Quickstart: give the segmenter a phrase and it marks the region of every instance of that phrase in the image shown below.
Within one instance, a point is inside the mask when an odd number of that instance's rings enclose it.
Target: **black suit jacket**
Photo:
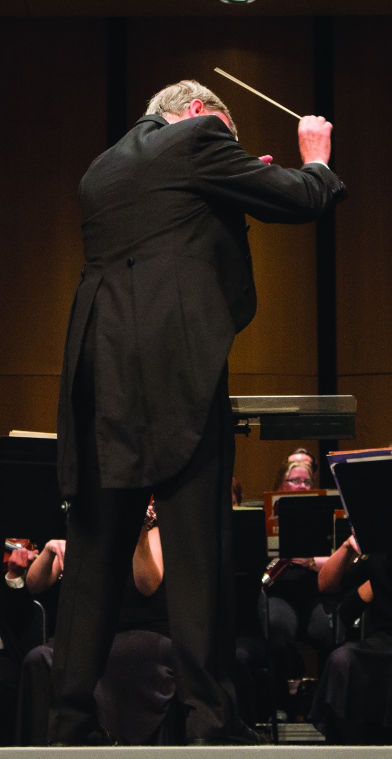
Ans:
[[[248,325],[256,310],[256,300],[244,213],[266,222],[300,223],[314,220],[344,192],[342,182],[322,164],[308,164],[297,170],[265,165],[245,152],[219,117],[208,115],[169,124],[159,116],[145,116],[115,145],[94,161],[81,181],[80,192],[86,267],[73,304],[66,345],[59,409],[59,480],[65,496],[77,492],[77,465],[74,420],[71,395],[77,363],[89,315],[93,308],[96,327],[94,372],[96,384],[96,431],[102,486],[116,488],[150,486],[176,474],[188,462],[202,434],[213,394],[236,333]]]

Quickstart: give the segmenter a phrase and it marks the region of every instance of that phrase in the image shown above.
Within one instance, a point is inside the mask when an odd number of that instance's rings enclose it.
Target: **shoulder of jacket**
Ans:
[[[137,127],[142,124],[154,124],[158,127],[167,126],[168,122],[161,116],[157,114],[148,114],[139,118],[135,124],[133,128]],[[131,132],[134,130],[132,129],[129,131]]]

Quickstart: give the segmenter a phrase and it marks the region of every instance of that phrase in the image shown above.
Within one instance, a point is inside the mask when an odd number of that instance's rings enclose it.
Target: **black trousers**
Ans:
[[[234,665],[233,596],[231,553],[231,483],[234,453],[233,425],[225,371],[216,390],[204,434],[189,464],[173,480],[153,486],[162,543],[177,692],[185,710],[187,737],[211,737],[234,733],[237,725],[237,710],[232,675]],[[116,628],[124,587],[150,495],[146,490],[101,489],[95,446],[94,415],[84,405],[80,435],[82,464],[82,482],[80,492],[70,509],[65,565],[56,630],[52,678],[53,698],[49,724],[49,741],[76,745],[83,744],[86,734],[96,726],[93,690],[104,669]]]

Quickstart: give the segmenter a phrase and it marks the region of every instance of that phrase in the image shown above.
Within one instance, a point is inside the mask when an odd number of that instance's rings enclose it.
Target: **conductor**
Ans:
[[[59,479],[63,494],[71,501],[64,572],[55,640],[49,743],[60,745],[88,745],[106,742],[96,719],[93,692],[110,650],[129,566],[150,497],[154,493],[162,542],[177,691],[184,709],[188,744],[253,743],[258,737],[239,722],[231,671],[234,652],[230,543],[231,533],[231,487],[234,447],[232,418],[227,386],[227,358],[235,335],[251,321],[257,307],[244,213],[264,222],[295,223],[312,222],[346,194],[343,184],[328,167],[332,125],[322,117],[306,116],[299,121],[298,137],[303,166],[299,169],[285,169],[247,153],[237,140],[236,128],[228,109],[215,94],[197,82],[185,80],[165,88],[152,98],[145,114],[120,141],[94,160],[81,181],[80,193],[85,264],[73,303],[66,342],[58,415]]]

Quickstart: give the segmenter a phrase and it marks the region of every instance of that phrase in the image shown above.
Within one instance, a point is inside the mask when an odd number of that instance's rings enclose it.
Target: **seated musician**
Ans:
[[[301,447],[296,447],[287,457],[287,464],[294,463],[304,463],[311,468],[313,475],[313,479],[318,467],[315,457],[312,452],[305,448]]]
[[[270,571],[267,566],[264,585],[268,598],[268,607],[270,648],[274,663],[279,717],[283,720],[295,719],[296,700],[292,697],[296,695],[301,680],[305,674],[305,663],[296,642],[305,640],[316,650],[319,662],[317,669],[321,670],[323,663],[333,644],[333,634],[329,615],[325,612],[318,587],[317,574],[328,557],[296,558],[288,560],[279,560]],[[313,471],[305,461],[293,461],[280,469],[276,482],[276,489],[284,492],[307,491],[313,488]],[[265,614],[265,599],[262,593],[260,600],[260,616]]]
[[[0,579],[0,712],[0,746],[14,746],[15,738],[15,720],[17,693],[21,664],[29,643],[25,633],[33,614],[33,608],[32,599],[25,586],[24,575],[29,563],[33,560],[34,552],[29,548],[17,548],[13,549],[10,543],[9,553],[5,554],[2,572]]]
[[[310,717],[315,726],[326,736],[327,743],[349,745],[392,744],[392,556],[383,554],[361,556],[354,537],[350,536],[328,560],[319,573],[319,587],[322,592],[341,592],[338,613],[348,632],[348,639],[329,655],[315,694]],[[365,614],[363,633],[355,639],[352,634],[354,621]]]
[[[303,465],[307,471],[301,474],[305,479],[305,483],[306,489],[312,488],[316,485],[314,481],[315,473],[318,469],[316,459],[311,452],[304,448],[296,448],[283,460],[276,474],[273,489],[275,491],[288,491],[298,489],[298,483],[292,483],[289,470],[293,465],[299,466]],[[309,486],[308,479],[311,483]],[[299,489],[304,489],[300,487]]]
[[[150,505],[132,561],[132,569],[116,634],[104,674],[98,683],[95,694],[100,722],[108,734],[108,743],[113,740],[125,745],[163,744],[173,742],[175,731],[176,743],[182,722],[176,718],[174,727],[171,722],[171,714],[175,709],[173,699],[175,691],[164,587],[162,583],[163,567],[159,533],[155,513]],[[38,647],[27,656],[23,666],[18,723],[18,745],[45,745],[49,702],[50,671],[53,656],[52,645]],[[41,593],[60,578],[64,567],[65,540],[50,540],[27,575],[26,582],[33,593]]]

